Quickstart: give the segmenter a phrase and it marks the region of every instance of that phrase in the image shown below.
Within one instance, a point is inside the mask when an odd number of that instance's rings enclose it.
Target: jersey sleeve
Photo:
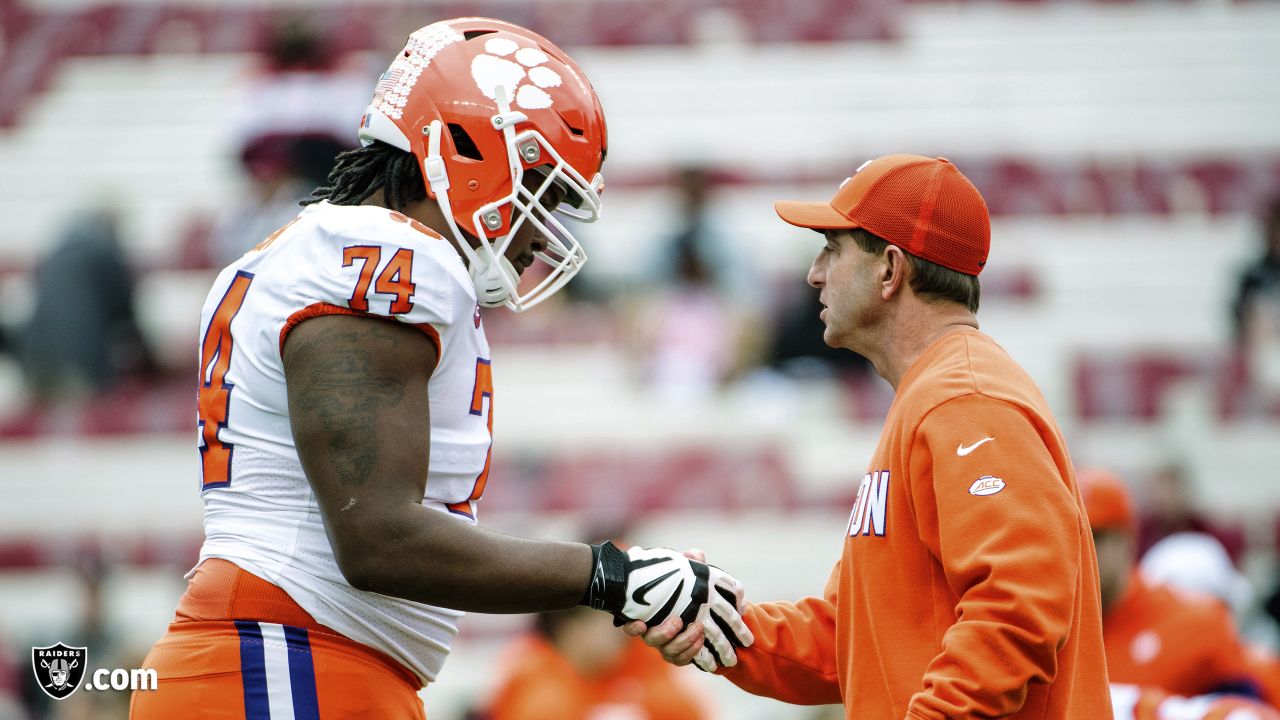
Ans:
[[[773,602],[750,605],[744,619],[755,637],[752,647],[737,650],[738,664],[722,672],[727,679],[748,692],[794,704],[811,705],[841,702],[835,647],[836,609],[839,569],[837,562],[822,598],[809,597],[796,602]]]
[[[949,401],[933,409],[918,426],[913,439],[910,490],[923,541],[941,565],[947,582],[958,600],[955,610],[957,621],[944,632],[940,651],[927,666],[922,689],[909,700],[908,718],[1004,717],[1022,708],[1030,682],[1049,683],[1055,678],[1057,657],[1070,632],[1083,561],[1089,556],[1082,546],[1088,531],[1077,498],[1055,463],[1042,434],[1052,431],[1019,406],[982,395],[967,395]]]
[[[306,238],[297,238],[281,260],[293,264],[296,274],[289,290],[289,305],[294,308],[280,331],[281,350],[289,331],[311,317],[336,314],[385,318],[415,327],[427,334],[440,350],[439,329],[456,321],[455,313],[466,311],[470,316],[471,306],[462,308],[459,274],[446,266],[449,261],[458,261],[456,254],[444,239],[426,229],[413,227],[408,219],[390,211],[379,223],[357,224],[345,227],[316,227]]]

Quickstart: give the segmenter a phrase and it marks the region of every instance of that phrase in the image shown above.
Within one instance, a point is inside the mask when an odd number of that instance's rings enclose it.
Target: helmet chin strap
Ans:
[[[491,263],[487,256],[477,254],[469,267],[469,274],[475,287],[477,295],[477,300],[483,307],[499,307],[507,304],[511,294],[503,280],[503,272],[509,277],[518,277],[514,267],[505,256],[498,256],[498,264]]]
[[[477,294],[477,300],[483,307],[498,307],[506,304],[511,294],[503,281],[503,271],[509,273],[508,277],[518,277],[513,266],[505,256],[499,256],[496,264],[491,262],[488,256],[494,253],[478,254],[461,232],[454,219],[448,193],[450,185],[440,149],[440,139],[443,127],[439,120],[433,120],[430,126],[428,154],[424,166],[427,181],[452,232],[459,250],[467,260],[468,270]],[[482,238],[480,242],[488,242]]]

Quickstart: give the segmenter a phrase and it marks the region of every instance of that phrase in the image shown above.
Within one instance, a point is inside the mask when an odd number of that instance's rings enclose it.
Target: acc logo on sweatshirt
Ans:
[[[861,483],[849,523],[848,536],[867,535],[884,536],[886,531],[886,513],[890,475],[889,469],[866,474]]]
[[[976,496],[984,496],[993,495],[1000,492],[1006,487],[1006,483],[1000,478],[993,476],[982,476],[973,483],[969,489],[969,493]]]

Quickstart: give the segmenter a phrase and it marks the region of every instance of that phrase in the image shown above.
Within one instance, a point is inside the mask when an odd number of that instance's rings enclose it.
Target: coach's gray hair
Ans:
[[[970,312],[977,313],[980,301],[980,285],[977,275],[968,275],[942,266],[914,255],[904,250],[904,254],[908,257],[912,271],[910,286],[917,295],[930,299],[958,303],[966,307]],[[881,254],[890,243],[882,238],[862,228],[855,228],[850,231],[855,241],[863,251],[876,255]]]

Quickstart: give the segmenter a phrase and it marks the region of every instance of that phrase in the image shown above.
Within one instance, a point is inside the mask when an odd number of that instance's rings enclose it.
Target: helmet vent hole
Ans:
[[[557,112],[556,114],[568,130],[576,137],[582,137],[585,135],[585,131],[572,125],[561,113]]]
[[[454,123],[449,123],[447,126],[454,143],[457,155],[473,160],[479,161],[483,161],[483,156],[474,142],[467,132],[461,125]]]
[[[479,37],[490,34],[496,33],[496,30],[470,30],[468,31],[464,31],[463,35],[466,42]]]

